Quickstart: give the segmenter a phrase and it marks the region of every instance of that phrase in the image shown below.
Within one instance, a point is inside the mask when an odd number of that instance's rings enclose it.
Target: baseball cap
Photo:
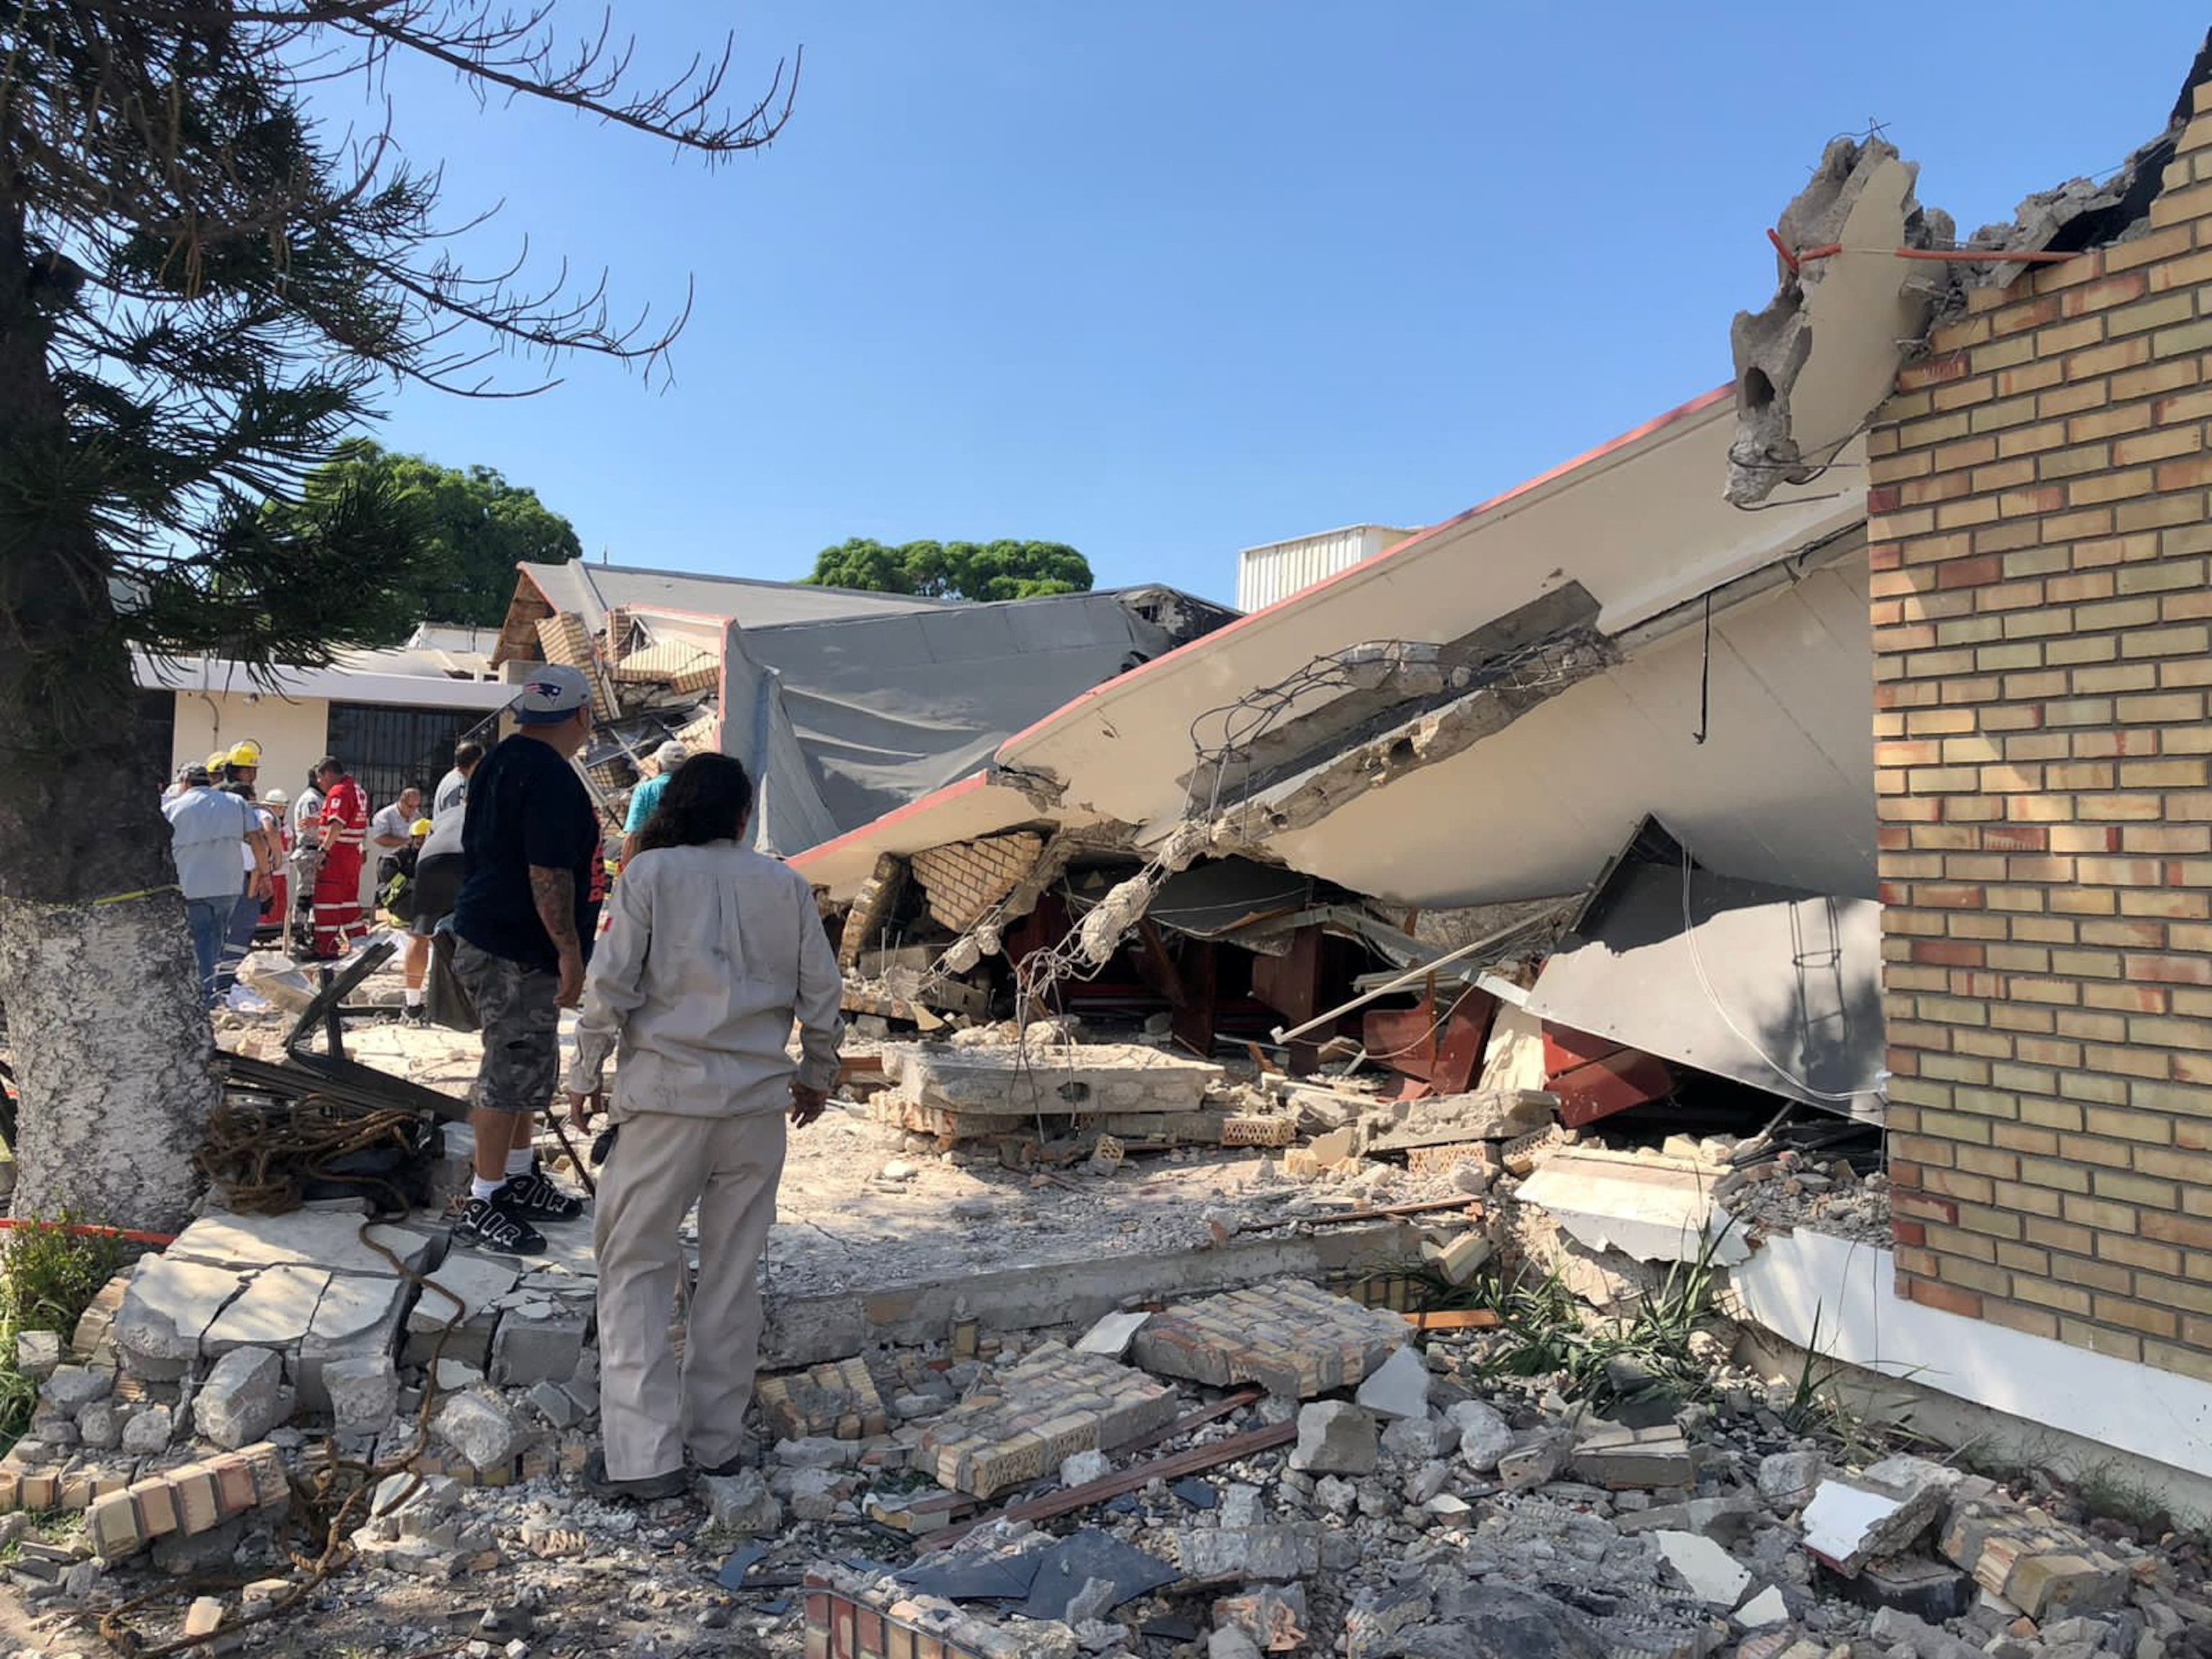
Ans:
[[[203,787],[210,786],[212,780],[210,769],[205,765],[192,765],[185,769],[181,781],[188,785]]]
[[[524,725],[552,724],[568,719],[591,700],[588,684],[580,671],[566,664],[533,665],[519,696],[510,706],[518,720]]]

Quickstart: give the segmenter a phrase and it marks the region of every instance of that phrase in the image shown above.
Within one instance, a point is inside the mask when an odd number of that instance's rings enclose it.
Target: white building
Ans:
[[[1237,606],[1247,614],[1291,597],[1418,533],[1416,530],[1372,525],[1361,525],[1244,550],[1239,556]]]

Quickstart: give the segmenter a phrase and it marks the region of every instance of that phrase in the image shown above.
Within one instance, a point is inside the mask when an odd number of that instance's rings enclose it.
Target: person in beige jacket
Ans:
[[[842,979],[805,879],[743,843],[754,792],[742,763],[716,753],[692,757],[675,773],[613,891],[611,924],[591,962],[568,1083],[573,1119],[584,1123],[601,1103],[609,1054],[617,1060],[610,1116],[616,1131],[598,1187],[595,1223],[603,1449],[586,1467],[586,1485],[599,1496],[648,1499],[675,1496],[687,1485],[686,1448],[706,1474],[740,1468],[763,1317],[757,1271],[772,1221],[789,1124],[804,1128],[821,1115],[836,1079]],[[680,1370],[671,1343],[671,1316],[684,1272],[678,1228],[696,1201],[701,1264]],[[795,1069],[787,1049],[796,1021],[803,1054]]]

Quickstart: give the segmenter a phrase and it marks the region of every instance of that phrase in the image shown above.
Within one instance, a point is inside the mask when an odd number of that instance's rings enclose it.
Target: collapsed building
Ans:
[[[811,1656],[1339,1653],[1540,1659],[2203,1654],[2212,1618],[2197,1518],[2212,1511],[2212,91],[2201,58],[2166,130],[2112,178],[2031,198],[2015,222],[1960,240],[1885,143],[1840,140],[1774,228],[1778,294],[1735,327],[1732,381],[1589,453],[1236,620],[1164,590],[973,608],[798,589],[704,595],[651,572],[526,571],[502,653],[576,661],[600,678],[612,735],[587,761],[611,805],[665,732],[744,755],[764,781],[761,837],[812,880],[848,975],[847,1109],[823,1128],[840,1183],[773,1243],[762,1468],[708,1484],[708,1525],[667,1508],[623,1527],[563,1495],[597,1410],[587,1249],[513,1272],[441,1256],[422,1218],[329,1237],[326,1218],[211,1216],[111,1289],[67,1344],[42,1342],[40,1430],[0,1468],[0,1498],[87,1510],[88,1544],[27,1558],[44,1597],[82,1596],[146,1553],[180,1570],[313,1485],[332,1540],[381,1576],[542,1575],[537,1616],[617,1648],[648,1628],[605,1562],[643,1573],[672,1540],[703,1557],[647,1596]],[[255,1088],[363,1088],[362,1070],[298,1053],[238,1071]],[[295,1408],[378,1478],[349,1491],[283,1422]],[[910,687],[927,729],[896,733],[856,688]],[[528,1613],[494,1606],[477,1627],[489,1653]],[[248,1586],[266,1609],[322,1578]]]

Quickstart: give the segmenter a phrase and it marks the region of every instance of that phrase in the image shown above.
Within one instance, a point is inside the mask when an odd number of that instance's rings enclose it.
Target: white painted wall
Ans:
[[[321,697],[296,699],[248,692],[179,690],[175,695],[174,737],[171,768],[203,761],[214,750],[251,738],[261,744],[264,757],[259,788],[281,787],[295,799],[304,785],[308,768],[326,751],[329,702]]]
[[[1790,1236],[1770,1236],[1750,1260],[1731,1269],[1732,1284],[1751,1322],[1790,1342],[1827,1357],[2203,1476],[2212,1476],[2212,1383],[1933,1309],[1895,1296],[1893,1252],[1801,1230]]]

